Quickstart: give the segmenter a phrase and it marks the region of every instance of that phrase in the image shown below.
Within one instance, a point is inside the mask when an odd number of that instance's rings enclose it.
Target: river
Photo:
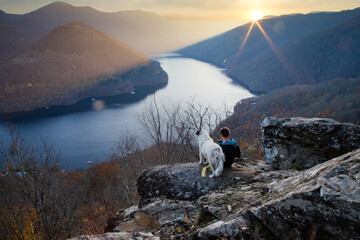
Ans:
[[[32,117],[26,117],[12,121],[11,124],[17,125],[26,141],[35,145],[39,144],[41,136],[47,138],[47,142],[52,145],[61,152],[62,161],[60,166],[64,169],[75,169],[87,167],[86,162],[104,161],[111,152],[111,149],[123,131],[127,129],[138,129],[137,134],[142,136],[143,132],[139,130],[141,128],[135,119],[135,114],[143,110],[145,104],[152,99],[155,99],[153,93],[131,102],[122,100],[120,102],[108,104],[101,110],[82,109],[78,111],[59,115],[36,118]],[[167,85],[155,92],[155,97],[156,101],[162,104],[168,102],[186,101],[194,98],[196,102],[203,104],[210,104],[213,108],[218,109],[226,105],[232,108],[239,100],[253,96],[249,91],[238,85],[233,83],[231,79],[227,77],[223,70],[207,63],[173,54],[169,54],[155,57],[161,64],[162,68],[168,73],[169,81]],[[8,129],[7,122],[0,120],[0,134],[8,141]],[[136,91],[132,95],[137,96]]]

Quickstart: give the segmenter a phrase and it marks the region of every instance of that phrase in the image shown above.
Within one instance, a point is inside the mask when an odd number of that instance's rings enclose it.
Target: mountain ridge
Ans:
[[[20,28],[11,22],[7,20],[0,13],[0,47],[1,45],[0,52],[0,62],[3,61],[13,55],[14,53],[19,52],[31,46],[36,40],[36,39],[21,28]]]
[[[162,53],[176,50],[229,29],[231,27],[224,27],[224,24],[211,25],[207,23],[198,22],[190,24],[186,22],[168,20],[167,18],[151,12],[139,11],[102,12],[90,7],[80,7],[61,2],[55,2],[23,15],[3,13],[7,20],[12,22],[34,37],[38,39],[42,37],[52,29],[57,26],[76,21],[80,21],[114,37],[149,56],[155,53]]]
[[[72,104],[84,98],[95,96],[108,96],[131,92],[134,87],[147,85],[158,84],[167,82],[167,76],[158,63],[152,61],[139,52],[123,43],[83,23],[73,22],[55,28],[31,47],[8,60],[0,68],[0,90],[1,94],[0,101],[0,112],[11,112],[28,111],[51,105],[65,105]],[[143,78],[142,74],[147,74],[149,79]],[[129,74],[135,69],[135,73]]]
[[[251,83],[250,74],[258,74],[262,72],[261,68],[253,69],[242,68],[243,73],[248,75],[241,80],[236,69],[242,66],[252,66],[253,61],[261,59],[262,55],[273,52],[273,49],[260,30],[255,23],[245,44],[239,53],[240,47],[252,23],[248,23],[216,36],[183,49],[177,52],[187,57],[190,57],[205,61],[227,69],[229,74],[233,79],[242,83],[248,88],[253,91],[265,92],[270,90],[268,89],[255,88]],[[330,13],[319,13],[305,14],[287,15],[274,18],[259,20],[260,24],[271,40],[273,45],[277,48],[276,50],[280,49],[280,55],[283,46],[310,33],[318,32],[345,22],[360,15],[360,7],[356,9]]]
[[[268,51],[244,63],[229,69],[229,74],[248,84],[249,88],[256,91],[268,92],[284,86],[300,84],[312,84],[323,81],[341,77],[346,78],[360,76],[360,63],[359,59],[360,51],[360,14],[359,16],[337,25],[321,31],[308,33],[296,39],[291,41],[279,48],[281,52]],[[265,69],[264,71],[258,70]]]

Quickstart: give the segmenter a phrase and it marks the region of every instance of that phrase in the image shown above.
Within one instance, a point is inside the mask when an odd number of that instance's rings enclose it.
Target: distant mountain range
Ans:
[[[15,54],[17,49],[24,49],[24,45],[28,45],[42,37],[55,27],[64,24],[75,21],[80,21],[90,26],[114,37],[147,55],[158,53],[173,51],[207,38],[227,30],[225,23],[215,23],[210,24],[203,21],[192,22],[186,21],[172,21],[153,13],[138,10],[132,11],[124,11],[111,13],[101,12],[90,7],[75,7],[69,4],[62,2],[56,2],[24,15],[8,14],[0,11],[0,36],[5,36],[8,30],[2,28],[2,24],[11,24],[16,32],[21,32],[25,36],[23,40],[26,44],[22,43],[16,44],[17,35],[6,36],[1,41],[10,44],[17,45],[11,49],[0,48],[0,57],[3,55],[8,56],[12,49]]]
[[[167,75],[157,62],[152,61],[139,52],[123,43],[83,23],[75,22],[60,26],[55,28],[29,48],[7,60],[0,67],[0,112],[5,113],[33,110],[39,108],[54,105],[67,105],[75,103],[82,99],[90,97],[115,95],[133,91],[133,87],[154,85],[167,82]]]
[[[239,51],[241,45],[250,27],[251,23],[239,27],[186,48],[179,51],[183,55],[212,63],[227,69],[230,76],[246,86],[252,91],[267,92],[285,86],[306,83],[310,84],[339,77],[355,77],[360,75],[360,8],[357,9],[330,13],[325,12],[306,14],[296,14],[264,19],[259,22],[271,41],[271,45],[265,38],[259,27],[255,24],[243,48]]]

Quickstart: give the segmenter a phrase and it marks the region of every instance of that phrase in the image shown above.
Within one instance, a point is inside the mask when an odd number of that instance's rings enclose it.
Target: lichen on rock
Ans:
[[[354,150],[360,148],[360,127],[349,123],[340,123],[332,119],[318,118],[282,118],[266,117],[261,124],[262,134],[262,145],[264,149],[266,161],[275,169],[292,169],[301,170],[305,168],[309,168],[318,164]]]

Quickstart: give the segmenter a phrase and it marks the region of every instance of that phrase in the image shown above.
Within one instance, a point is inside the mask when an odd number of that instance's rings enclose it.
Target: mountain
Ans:
[[[267,91],[285,85],[290,85],[280,81],[277,86],[271,87],[271,84],[264,84],[267,86],[262,86],[267,79],[271,79],[273,82],[277,82],[277,74],[284,75],[283,72],[272,72],[269,66],[282,64],[279,60],[269,57],[265,60],[264,56],[274,55],[274,51],[257,25],[254,26],[241,52],[239,52],[240,47],[250,27],[251,23],[249,23],[222,34],[178,51],[183,55],[199,59],[205,61],[227,68],[231,76],[235,79],[247,85],[251,90],[258,91]],[[342,27],[346,27],[350,32],[351,28],[353,36],[346,33],[348,37],[354,37],[353,43],[356,47],[357,31],[357,25],[350,20],[360,15],[360,8],[357,9],[333,13],[327,13],[297,14],[277,17],[258,21],[271,40],[278,55],[283,56],[282,63],[287,61],[286,54],[309,52],[315,53],[318,45],[314,46],[304,46],[301,50],[300,42],[304,43],[310,40],[304,40],[304,38],[319,38],[318,43],[325,43],[329,40],[325,39],[331,31],[336,34],[328,44],[335,44],[336,37],[341,38],[340,34],[345,33],[344,31],[337,33]],[[299,61],[307,61],[309,69],[317,66],[309,63],[309,59],[302,58],[291,65],[291,69],[296,68]],[[252,82],[253,76],[262,75],[262,82]],[[290,44],[298,41],[297,49],[291,50]],[[312,58],[310,62],[323,61],[313,56],[307,56]],[[327,48],[329,49],[335,47],[324,44],[321,49]],[[332,27],[336,27],[327,33],[322,31]],[[318,36],[309,34],[317,32]],[[346,24],[344,26],[338,25],[342,23]],[[264,67],[265,61],[273,61],[267,62]],[[298,55],[293,56],[296,59]],[[254,64],[261,62],[261,64]]]
[[[42,37],[55,27],[73,21],[80,21],[85,18],[94,18],[95,21],[100,14],[100,13],[94,9],[87,7],[75,8],[71,5],[66,3],[60,2],[55,2],[53,3],[38,9],[32,12],[22,15],[10,15],[9,18],[16,24],[24,29],[35,37]]]
[[[29,34],[38,39],[42,37],[55,27],[64,24],[75,21],[80,21],[85,23],[92,27],[110,35],[140,51],[148,55],[158,53],[172,51],[176,50],[222,32],[231,29],[225,23],[219,24],[206,22],[172,21],[153,13],[138,10],[132,11],[125,11],[110,13],[99,11],[90,7],[75,7],[69,4],[61,2],[55,2],[29,13],[23,15],[3,14],[5,18],[24,30]]]
[[[313,117],[332,118],[341,122],[350,122],[359,125],[360,113],[360,78],[340,78],[311,85],[301,85],[289,86],[274,90],[266,94],[253,98],[245,99],[241,101],[235,106],[233,115],[224,121],[223,125],[228,126],[232,131],[233,136],[238,137],[247,142],[251,143],[255,142],[261,138],[261,132],[259,125],[265,116],[285,117],[304,117],[315,118]]]
[[[30,48],[18,54],[7,61],[0,68],[0,112],[10,112],[27,111],[51,105],[65,105],[72,104],[84,98],[99,96],[115,95],[133,91],[134,87],[139,86],[154,85],[167,82],[167,76],[158,63],[151,61],[142,54],[123,43],[83,23],[75,22],[57,27],[37,42]]]
[[[21,28],[14,24],[10,21],[7,20],[0,14],[0,62],[9,57],[13,54],[21,51],[25,49],[37,40],[33,36],[28,33]]]
[[[319,82],[336,78],[344,78],[360,76],[360,15],[354,19],[348,21],[344,23],[320,32],[308,34],[288,43],[279,49],[280,53],[277,54],[273,51],[269,51],[253,58],[242,64],[234,66],[229,69],[229,75],[234,76],[244,82],[252,90],[266,92],[285,86],[299,84],[313,84]]]

